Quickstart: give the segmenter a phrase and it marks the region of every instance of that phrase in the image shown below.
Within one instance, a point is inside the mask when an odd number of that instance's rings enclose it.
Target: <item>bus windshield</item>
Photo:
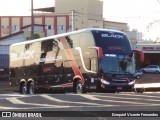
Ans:
[[[113,74],[133,74],[134,72],[134,62],[132,49],[130,43],[130,42],[125,34],[119,32],[109,31],[92,31],[95,41],[96,46],[101,47],[103,50],[103,58],[99,64],[100,69],[102,69],[104,73]]]
[[[103,49],[103,53],[106,54],[115,54],[128,55],[132,53],[131,46],[127,37],[125,34],[116,32],[108,31],[110,32],[106,31],[92,31],[93,35],[95,40],[96,46],[101,47]]]
[[[109,54],[105,54],[103,57],[102,62],[101,60],[100,64],[99,68],[100,66],[101,70],[102,68],[104,73],[113,74],[133,74],[134,72],[134,70],[133,59],[127,55],[121,55]]]

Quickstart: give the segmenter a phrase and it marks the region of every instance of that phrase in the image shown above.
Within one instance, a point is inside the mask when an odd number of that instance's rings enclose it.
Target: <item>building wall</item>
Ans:
[[[99,0],[55,0],[55,13],[60,13],[69,14],[70,16],[69,21],[70,19],[69,26],[71,26],[72,22],[72,16],[71,11],[74,11],[74,30],[86,28],[90,27],[94,27],[93,21],[101,20],[102,21],[103,7],[103,2]],[[98,27],[102,27],[102,22],[101,23]]]
[[[42,24],[42,18],[40,17],[38,17],[33,20],[35,20],[34,23],[37,24]]]
[[[122,31],[128,31],[129,29],[128,25],[129,24],[120,22],[108,21],[104,21],[104,28],[117,30]]]
[[[125,31],[125,32],[127,35],[131,43],[133,48],[135,48],[135,47],[137,43],[137,32],[135,31]]]
[[[46,33],[46,36],[54,35],[59,33],[63,33],[69,31],[68,28],[69,30],[69,16],[67,15],[60,15],[58,16],[34,16],[34,20],[35,24],[47,25],[46,26],[44,30],[43,28],[43,32]],[[20,31],[23,26],[26,26],[31,24],[31,17],[29,16],[1,16],[0,19],[0,37],[3,37]],[[62,30],[57,28],[63,28]],[[59,27],[62,26],[64,27]]]
[[[23,17],[23,26],[25,26],[31,24],[31,17]],[[35,22],[36,22],[36,21],[35,20]]]
[[[63,33],[65,33],[67,31],[66,28],[66,18],[62,17],[58,17],[57,20],[57,24],[58,34]]]
[[[103,28],[103,21],[97,20],[89,20],[88,27],[91,28]]]

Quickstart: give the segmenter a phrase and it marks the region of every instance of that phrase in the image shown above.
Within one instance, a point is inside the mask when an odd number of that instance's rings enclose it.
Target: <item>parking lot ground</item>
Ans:
[[[135,83],[139,84],[146,83],[160,83],[160,74],[146,73],[144,73],[142,78],[136,81],[138,82]]]
[[[5,80],[1,80],[0,83],[0,94],[12,93],[10,92],[12,92],[9,85],[9,81]]]
[[[140,90],[141,92],[144,91],[142,92],[151,91],[160,91],[160,74],[145,73],[144,73],[142,78],[137,80],[135,86],[135,88]]]

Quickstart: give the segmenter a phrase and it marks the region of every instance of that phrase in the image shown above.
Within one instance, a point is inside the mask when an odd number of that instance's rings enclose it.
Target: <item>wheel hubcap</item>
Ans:
[[[80,82],[77,86],[77,93],[82,93],[82,84]]]

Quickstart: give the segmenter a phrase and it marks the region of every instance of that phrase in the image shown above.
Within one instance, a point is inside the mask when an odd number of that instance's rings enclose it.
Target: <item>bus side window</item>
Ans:
[[[70,48],[79,47],[79,44],[80,34],[72,34],[74,35],[66,36],[66,38],[67,42]]]
[[[87,32],[85,33],[81,33],[80,37],[78,38],[80,38],[79,42],[80,46],[88,46],[86,47],[90,46],[93,46],[94,44],[94,39],[92,35],[90,34],[92,33]]]
[[[69,48],[73,48],[73,40],[69,37],[71,36],[67,36],[65,37],[69,46]]]
[[[59,50],[60,49],[57,41],[55,40],[53,40],[53,46],[52,50]]]
[[[42,41],[41,46],[41,51],[43,52],[47,52],[52,51],[54,43],[55,40],[53,39],[48,40]]]
[[[26,44],[25,46],[25,50],[28,50],[32,44]]]

